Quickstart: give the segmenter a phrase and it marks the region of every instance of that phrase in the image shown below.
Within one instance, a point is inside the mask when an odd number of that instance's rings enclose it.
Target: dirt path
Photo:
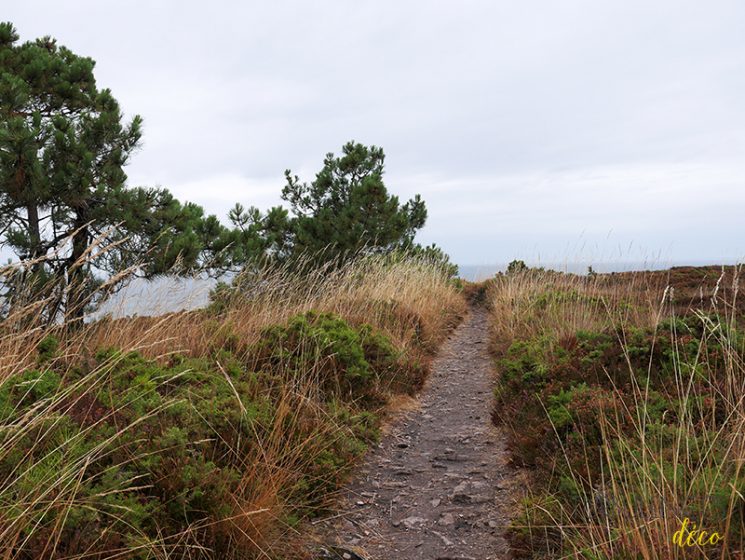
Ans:
[[[378,447],[371,451],[356,478],[348,487],[338,516],[317,524],[327,541],[344,547],[328,558],[356,558],[350,551],[358,551],[359,557],[377,560],[408,559],[446,560],[467,559],[481,560],[510,558],[503,532],[519,479],[508,465],[503,435],[490,421],[494,380],[487,348],[487,316],[483,309],[475,308],[445,344],[433,365],[433,371],[420,397],[421,406],[398,419]]]

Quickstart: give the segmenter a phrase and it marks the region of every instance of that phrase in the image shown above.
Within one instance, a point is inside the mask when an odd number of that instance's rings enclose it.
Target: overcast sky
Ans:
[[[695,261],[742,258],[745,254],[745,7],[743,0],[493,1],[324,1],[320,2],[68,1],[5,0],[0,18],[14,22],[23,41],[50,34],[79,54],[95,58],[98,85],[111,88],[127,114],[144,117],[144,143],[127,168],[131,185],[162,186],[222,217],[235,201],[264,208],[278,203],[286,167],[311,180],[326,154],[351,139],[385,148],[388,189],[405,199],[419,192],[428,204],[429,220],[418,240],[440,245],[460,264],[488,264],[520,258]]]

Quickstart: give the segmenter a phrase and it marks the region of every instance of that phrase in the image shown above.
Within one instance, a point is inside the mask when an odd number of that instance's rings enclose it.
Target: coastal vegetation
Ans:
[[[391,488],[408,488],[356,503],[362,516],[383,496],[374,525],[405,551],[419,530],[430,540],[418,553],[447,549],[449,554],[476,534],[470,543],[503,542],[503,520],[514,557],[596,560],[741,559],[745,544],[745,304],[739,294],[742,266],[682,268],[656,272],[567,274],[512,261],[503,272],[478,285],[457,279],[458,269],[438,246],[417,243],[428,208],[418,194],[403,202],[386,187],[384,149],[351,141],[325,156],[317,173],[307,181],[287,169],[278,190],[283,204],[264,210],[240,199],[223,219],[161,187],[131,186],[124,170],[141,145],[146,120],[126,114],[110,90],[96,84],[95,62],[45,37],[23,43],[12,23],[0,23],[0,250],[10,259],[0,270],[0,559],[279,560],[306,558],[309,550],[353,558],[339,543],[310,543],[318,517],[335,520],[334,500],[397,409],[411,410],[438,348],[473,306],[488,307],[490,353],[485,352],[485,311],[474,312],[445,351],[446,360],[430,386],[445,388],[410,425],[405,440],[387,444],[396,453]],[[215,281],[207,306],[184,311],[142,309],[127,318],[115,313],[116,295],[133,280],[167,276]],[[434,468],[443,475],[425,502],[409,477],[430,480]],[[490,359],[495,364],[493,426],[486,419]],[[516,511],[502,511],[515,486],[523,486]],[[418,446],[423,417],[427,419],[426,446]],[[453,394],[461,404],[458,423],[453,421]]]
[[[741,267],[676,268],[663,272],[575,275],[519,267],[490,281],[486,290],[492,316],[492,344],[499,375],[494,420],[506,430],[514,462],[528,470],[531,484],[510,532],[512,545],[520,557],[603,559],[738,558],[745,544],[745,480],[742,469],[745,455],[744,360],[745,344],[741,324],[745,308],[738,296]],[[695,536],[686,543],[673,537],[681,530]],[[699,541],[700,531],[708,535]]]
[[[329,499],[369,444],[377,440],[381,421],[390,405],[421,387],[433,352],[464,311],[462,296],[439,266],[422,258],[370,257],[302,276],[288,268],[266,268],[235,284],[236,288],[222,292],[208,309],[150,317],[99,320],[75,329],[35,322],[36,307],[15,311],[0,324],[0,558],[289,558],[301,523],[324,512]]]

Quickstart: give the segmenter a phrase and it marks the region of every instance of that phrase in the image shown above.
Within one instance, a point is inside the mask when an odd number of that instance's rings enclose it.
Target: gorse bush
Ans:
[[[288,541],[302,520],[320,514],[354,462],[376,438],[387,399],[398,392],[412,390],[422,379],[431,345],[444,336],[462,310],[463,302],[443,274],[416,260],[383,266],[381,262],[353,263],[331,275],[294,277],[289,271],[269,271],[257,278],[253,290],[232,296],[218,308],[161,317],[98,321],[78,330],[34,328],[25,319],[25,344],[12,324],[2,324],[5,355],[0,386],[0,556],[7,558],[226,558],[291,557],[294,549]],[[357,278],[352,287],[343,280]]]
[[[506,428],[513,458],[532,471],[534,484],[510,533],[513,544],[520,556],[542,558],[737,558],[745,539],[742,463],[745,451],[745,417],[742,406],[745,378],[743,338],[737,326],[741,313],[734,298],[723,302],[715,291],[712,299],[675,298],[675,290],[693,286],[658,283],[654,276],[627,277],[623,282],[600,275],[589,278],[550,274],[528,278],[504,278],[492,284],[490,293],[495,327],[494,347],[501,376],[496,393],[495,420]],[[672,539],[686,518],[708,532],[718,532],[717,542],[681,546]],[[513,331],[504,328],[500,314],[514,308]],[[739,271],[728,272],[734,285]],[[714,289],[724,281],[715,277]]]
[[[320,364],[320,368],[329,371],[321,373],[323,386],[329,386],[334,393],[349,393],[361,390],[370,381],[373,374],[363,348],[363,332],[353,328],[341,318],[329,313],[319,314],[311,311],[291,318],[287,325],[275,326],[265,329],[256,348],[260,364],[272,367],[281,364],[289,364],[291,370],[300,371],[310,370],[314,364]]]
[[[271,371],[278,368],[288,371],[313,372],[318,386],[329,394],[341,396],[351,399],[374,399],[380,396],[381,385],[390,386],[401,375],[415,366],[406,362],[402,355],[386,337],[369,324],[353,327],[337,315],[311,311],[291,318],[286,325],[276,325],[263,330],[259,341],[253,348],[257,369]]]

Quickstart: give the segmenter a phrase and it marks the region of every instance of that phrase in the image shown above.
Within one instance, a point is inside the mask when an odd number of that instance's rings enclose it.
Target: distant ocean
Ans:
[[[675,266],[690,266],[729,265],[736,264],[737,260],[733,259],[716,259],[714,260],[670,261],[623,261],[587,262],[580,261],[552,262],[525,261],[528,266],[542,267],[562,272],[578,274],[586,274],[590,265],[595,272],[601,273],[658,270],[665,270]],[[459,265],[459,276],[465,280],[474,281],[484,280],[500,272],[505,272],[507,268],[507,263],[487,265]]]

